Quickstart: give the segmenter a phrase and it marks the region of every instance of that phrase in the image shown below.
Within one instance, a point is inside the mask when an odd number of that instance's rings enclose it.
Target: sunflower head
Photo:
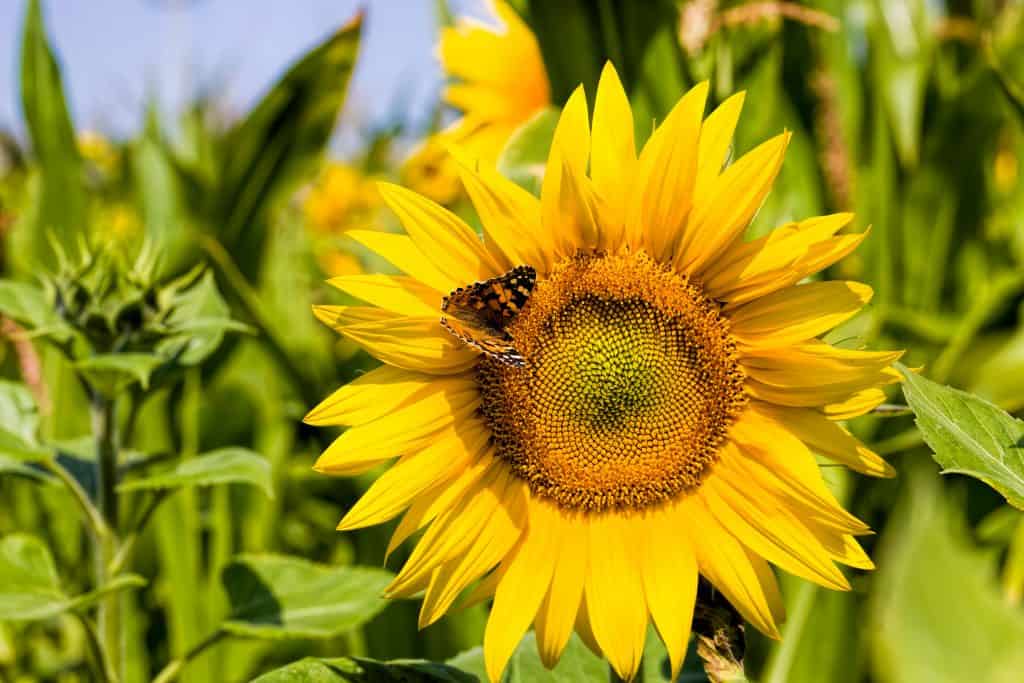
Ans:
[[[341,521],[342,530],[380,523],[404,512],[390,548],[425,530],[388,592],[396,597],[423,593],[422,626],[437,620],[455,603],[494,599],[484,643],[488,674],[496,682],[525,630],[534,627],[541,659],[552,667],[574,630],[626,680],[638,670],[648,623],[654,624],[678,673],[685,653],[701,574],[755,627],[776,638],[783,607],[771,565],[833,589],[850,588],[837,563],[868,570],[872,565],[854,538],[869,529],[840,506],[823,481],[816,456],[827,457],[868,475],[891,476],[890,467],[839,425],[884,401],[883,386],[899,379],[890,366],[900,353],[834,348],[820,337],[866,305],[872,291],[856,282],[806,280],[853,250],[865,235],[840,232],[853,218],[845,213],[790,223],[755,241],[742,237],[779,171],[790,134],[783,133],[727,164],[743,95],[727,99],[705,117],[707,84],[687,92],[637,155],[631,107],[611,65],[602,74],[591,118],[582,89],[569,98],[556,129],[539,199],[467,154],[456,154],[460,178],[483,224],[483,238],[451,212],[403,188],[382,185],[381,196],[403,223],[405,235],[358,230],[351,235],[392,262],[404,276],[348,276],[331,281],[368,306],[317,308],[317,316],[379,358],[384,365],[335,393],[306,417],[310,423],[349,426],[316,464],[325,473],[354,474],[401,456]]]

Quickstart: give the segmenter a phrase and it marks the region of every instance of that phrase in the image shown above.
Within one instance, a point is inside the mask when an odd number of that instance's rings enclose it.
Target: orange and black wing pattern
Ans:
[[[462,341],[506,364],[520,366],[524,364],[523,358],[515,348],[507,327],[528,301],[536,281],[536,270],[530,266],[519,266],[501,276],[456,289],[443,300],[441,322],[442,326]]]

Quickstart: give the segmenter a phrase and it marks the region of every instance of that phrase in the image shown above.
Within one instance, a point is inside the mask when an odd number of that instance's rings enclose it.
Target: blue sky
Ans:
[[[356,130],[395,116],[421,126],[438,95],[442,77],[432,55],[436,37],[435,0],[228,0],[44,0],[44,15],[62,66],[73,116],[79,128],[88,128],[116,136],[128,135],[137,127],[147,98],[156,94],[165,111],[174,112],[198,90],[218,92],[231,111],[245,111],[291,62],[350,18],[360,3],[368,6],[361,60],[352,83],[340,133],[343,139],[352,139]],[[21,25],[27,0],[0,0],[0,129],[23,132],[18,92],[18,57]],[[452,4],[473,6],[473,1]]]

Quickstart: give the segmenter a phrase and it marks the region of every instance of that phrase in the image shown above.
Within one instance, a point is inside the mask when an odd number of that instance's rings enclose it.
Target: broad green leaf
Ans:
[[[1007,603],[996,588],[994,555],[975,547],[969,539],[959,498],[951,495],[928,469],[923,467],[910,471],[908,490],[885,531],[877,558],[879,567],[872,590],[869,621],[864,631],[872,641],[874,677],[881,683],[924,681],[931,683],[960,683],[964,681],[984,681],[988,683],[1008,683],[1019,681],[1024,665],[1024,611]]]
[[[40,0],[29,0],[22,37],[20,78],[23,112],[32,148],[40,170],[41,190],[36,224],[28,236],[34,257],[41,258],[48,254],[47,233],[54,234],[65,248],[77,248],[76,238],[84,232],[87,222],[87,196],[83,181],[83,167],[73,126],[67,108],[60,70],[46,35]]]
[[[932,382],[900,366],[905,379],[904,394],[916,417],[916,422],[926,442],[933,451],[935,460],[942,466],[944,473],[960,473],[980,479],[1000,492],[1015,507],[1024,509],[1024,423],[992,404],[971,394]]]
[[[353,658],[318,659],[312,658],[304,659],[258,677],[252,683],[480,683],[478,678],[449,666],[425,661],[403,660],[383,662],[358,657]]]
[[[558,109],[546,109],[539,112],[512,134],[497,161],[497,167],[501,174],[538,196],[555,128],[560,114]]]
[[[253,281],[258,274],[267,232],[266,208],[276,199],[288,194],[322,155],[340,113],[360,43],[361,19],[357,18],[304,56],[270,89],[251,113],[226,135],[221,150],[222,157],[215,187],[210,191],[205,216],[210,227],[232,255],[246,277]]]
[[[0,539],[0,621],[29,621],[47,619],[69,610],[80,609],[90,606],[103,596],[116,591],[143,586],[146,582],[142,577],[130,574],[120,575],[99,589],[76,597],[70,597],[64,592],[50,551],[42,541],[35,537],[25,534],[13,534]]]
[[[0,380],[0,455],[19,461],[36,461],[48,458],[51,454],[50,450],[39,444],[37,434],[39,426],[39,415],[35,400],[25,385],[7,380]],[[0,468],[11,472],[11,468]]]
[[[592,653],[574,633],[571,638],[557,665],[549,671],[542,666],[536,647],[536,638],[532,631],[526,634],[509,661],[504,679],[505,683],[569,683],[577,681],[607,680],[609,668],[606,662]],[[482,647],[477,647],[460,654],[449,660],[448,664],[475,675],[482,681],[487,681]]]
[[[126,482],[119,486],[120,491],[163,489],[187,486],[208,486],[232,483],[244,483],[258,487],[269,497],[273,497],[273,487],[270,463],[267,459],[256,453],[240,447],[231,447],[216,450],[181,462],[170,471]]]
[[[383,588],[394,578],[390,572],[376,568],[347,566],[331,567],[316,564],[300,558],[270,554],[238,556],[222,573],[221,578],[231,606],[231,612],[222,626],[227,632],[242,636],[277,639],[284,638],[329,638],[358,627],[379,613],[388,604],[382,596]]]
[[[103,395],[112,396],[137,382],[144,390],[148,387],[151,374],[165,361],[158,356],[148,353],[129,352],[101,354],[85,358],[76,362],[75,366]]]
[[[69,326],[59,316],[54,309],[53,302],[49,300],[42,288],[33,284],[4,279],[0,279],[0,313],[27,327],[32,334],[45,334],[60,342],[66,341],[71,335]]]

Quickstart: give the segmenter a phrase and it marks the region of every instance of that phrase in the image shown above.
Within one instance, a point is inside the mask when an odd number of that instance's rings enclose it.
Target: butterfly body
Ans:
[[[520,366],[524,365],[524,359],[515,348],[508,327],[528,301],[536,281],[536,270],[530,266],[518,266],[501,276],[456,289],[443,299],[441,323],[444,328],[465,343],[506,364]]]

